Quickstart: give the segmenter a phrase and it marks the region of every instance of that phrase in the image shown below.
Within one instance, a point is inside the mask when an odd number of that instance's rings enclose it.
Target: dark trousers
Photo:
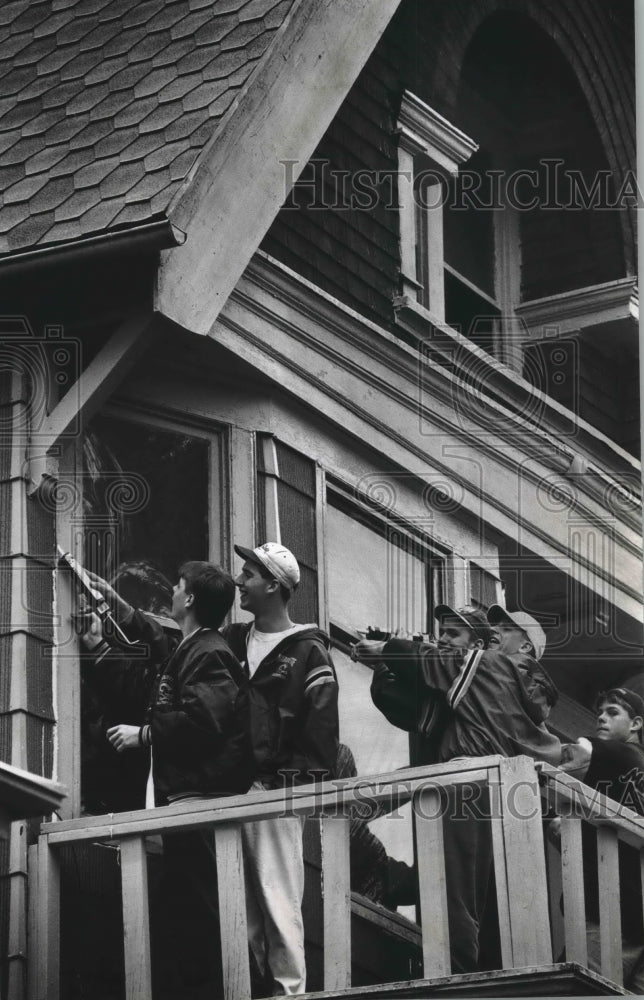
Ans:
[[[198,830],[163,837],[163,875],[153,902],[153,946],[155,977],[154,997],[176,1000],[223,996],[223,989],[216,860],[213,830]]]
[[[492,844],[489,814],[489,796],[487,789],[474,786],[460,785],[447,789],[444,818],[444,840],[450,947],[453,974],[472,972],[479,968],[479,941],[492,872]]]

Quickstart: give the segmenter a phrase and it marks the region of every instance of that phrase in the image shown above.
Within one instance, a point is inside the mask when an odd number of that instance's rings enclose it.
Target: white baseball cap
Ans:
[[[530,615],[521,611],[509,612],[498,604],[494,604],[487,610],[487,618],[491,625],[504,624],[518,628],[525,632],[534,649],[535,659],[540,660],[546,648],[546,635],[540,624]]]
[[[253,549],[235,545],[234,548],[236,553],[246,560],[261,565],[282,585],[290,590],[296,588],[300,581],[300,572],[298,563],[291,551],[279,543],[273,542],[268,542]]]

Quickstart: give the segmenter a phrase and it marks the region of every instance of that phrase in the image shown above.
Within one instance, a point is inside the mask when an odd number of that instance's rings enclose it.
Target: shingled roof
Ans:
[[[176,190],[256,66],[295,0],[7,0],[0,5],[0,162],[0,254],[4,255],[134,226],[162,217]]]

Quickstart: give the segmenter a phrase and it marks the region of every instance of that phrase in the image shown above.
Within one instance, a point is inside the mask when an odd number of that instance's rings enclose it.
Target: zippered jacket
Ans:
[[[419,734],[424,738],[419,750],[423,758],[422,763],[432,763],[437,761],[437,755],[452,713],[452,706],[447,699],[447,688],[429,687],[420,671],[394,672],[384,663],[375,668],[371,686],[371,696],[375,705],[391,724],[406,731]],[[520,676],[523,707],[528,718],[538,726],[547,720],[550,707],[557,701],[558,693],[554,683],[539,662],[527,654],[517,653],[509,657]],[[455,659],[465,660],[459,653]]]
[[[436,749],[436,760],[443,761],[460,756],[482,756],[500,754],[508,757],[522,754],[557,765],[562,757],[560,740],[548,731],[544,723],[545,699],[533,673],[528,672],[526,663],[491,649],[466,651],[446,649],[401,639],[392,639],[385,644],[382,657],[385,666],[378,668],[379,683],[395,685],[405,693],[396,709],[401,718],[406,706],[411,710],[413,698],[419,707],[415,709],[416,731],[428,736],[433,732],[435,706],[445,712]]]
[[[337,678],[330,654],[328,636],[315,625],[286,636],[262,661],[249,681],[251,737],[258,779],[268,787],[280,787],[329,779],[335,775],[339,739]],[[221,632],[248,675],[247,645],[251,624],[245,623],[226,626]]]
[[[102,696],[111,717],[135,717],[151,727],[154,790],[157,805],[192,795],[213,796],[245,792],[251,785],[253,769],[249,730],[248,685],[243,670],[219,631],[202,627],[171,652],[161,626],[136,610],[125,627],[126,635],[148,649],[148,655],[140,659],[99,662],[92,667],[92,686]]]

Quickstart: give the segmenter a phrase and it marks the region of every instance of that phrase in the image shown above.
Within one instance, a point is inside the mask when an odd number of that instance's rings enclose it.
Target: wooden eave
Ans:
[[[8,826],[11,822],[35,816],[48,816],[59,808],[66,795],[66,790],[60,785],[50,780],[4,763],[0,761],[0,836],[8,831]]]
[[[167,212],[170,222],[187,236],[186,242],[179,252],[163,252],[156,291],[156,309],[191,332],[207,334],[299,176],[399,5],[399,0],[298,0],[276,35],[270,47],[174,197]]]

